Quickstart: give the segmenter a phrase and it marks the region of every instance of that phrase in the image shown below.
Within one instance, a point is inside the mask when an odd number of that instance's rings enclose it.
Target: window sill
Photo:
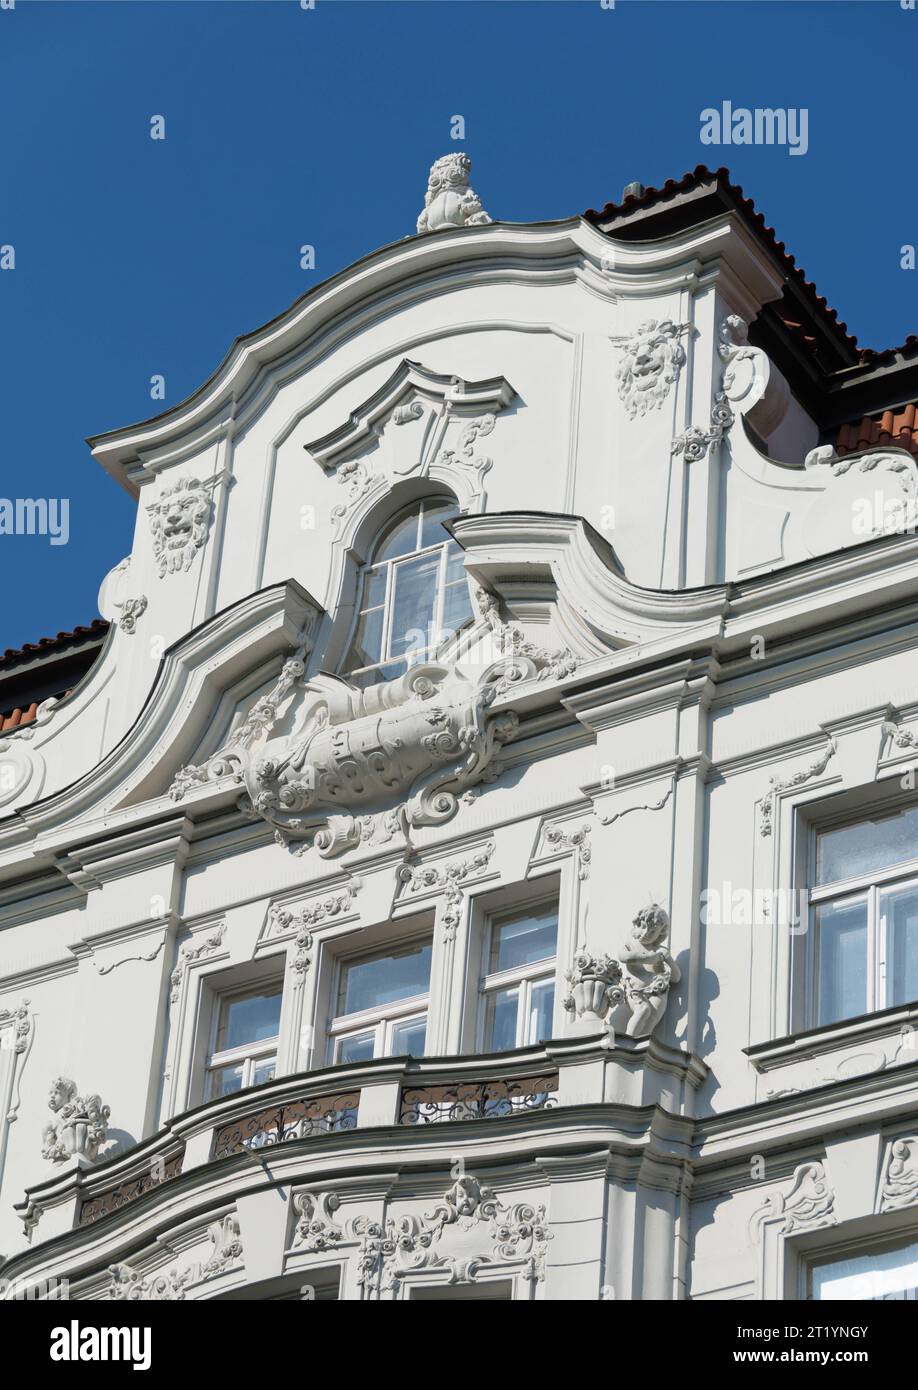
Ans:
[[[817,1087],[918,1061],[918,1001],[843,1021],[801,1031],[783,1038],[753,1045],[742,1049],[757,1072],[762,1099]]]

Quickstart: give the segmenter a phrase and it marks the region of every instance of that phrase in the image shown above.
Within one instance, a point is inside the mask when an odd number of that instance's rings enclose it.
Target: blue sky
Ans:
[[[84,436],[145,418],[161,408],[150,400],[150,376],[166,376],[166,406],[182,399],[208,377],[234,337],[266,321],[309,287],[374,248],[413,232],[432,159],[451,150],[450,116],[463,114],[475,188],[492,216],[514,221],[562,218],[617,197],[630,179],[655,185],[700,163],[726,164],[864,346],[891,346],[918,329],[918,273],[899,269],[899,247],[918,242],[912,81],[918,44],[918,15],[895,0],[621,0],[609,11],[596,0],[318,0],[310,12],[293,0],[18,0],[0,13],[0,245],[15,246],[15,270],[0,271],[0,497],[70,498],[70,543],[52,547],[45,536],[0,536],[0,650],[92,619],[100,578],[130,549],[134,504],[91,458]],[[809,108],[809,151],[802,158],[775,147],[710,148],[699,143],[701,110],[729,99],[734,105]],[[316,245],[316,271],[300,270],[298,248]],[[148,137],[154,114],[166,116],[166,140]]]

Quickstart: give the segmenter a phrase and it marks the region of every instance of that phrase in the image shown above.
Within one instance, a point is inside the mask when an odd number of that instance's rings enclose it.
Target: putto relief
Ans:
[[[51,1162],[64,1163],[78,1157],[92,1162],[97,1158],[99,1147],[107,1137],[110,1107],[103,1104],[98,1094],[78,1095],[76,1083],[70,1079],[60,1076],[52,1080],[47,1103],[53,1117],[45,1126],[42,1137],[42,1157]]]
[[[670,320],[648,319],[629,335],[613,338],[612,342],[621,348],[622,357],[616,372],[619,396],[630,418],[639,418],[660,407],[677,379],[687,357],[679,337],[690,328],[687,324],[676,325]]]

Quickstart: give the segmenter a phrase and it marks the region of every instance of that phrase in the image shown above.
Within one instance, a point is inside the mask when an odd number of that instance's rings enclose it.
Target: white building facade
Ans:
[[[918,733],[918,468],[906,433],[887,439],[877,421],[918,395],[909,352],[861,354],[724,175],[703,171],[580,218],[528,226],[491,220],[468,185],[468,160],[453,155],[435,165],[418,234],[367,256],[240,340],[194,396],[152,420],[92,439],[94,457],[138,502],[133,548],[99,593],[108,635],[80,681],[0,736],[0,1271],[6,1295],[64,1280],[74,1299],[761,1299],[914,1297],[918,1281]],[[840,449],[840,428],[860,417],[881,434]]]

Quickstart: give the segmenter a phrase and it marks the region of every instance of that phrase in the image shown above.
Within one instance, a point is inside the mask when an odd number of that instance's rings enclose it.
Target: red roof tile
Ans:
[[[103,637],[108,630],[109,624],[105,619],[94,619],[89,626],[77,626],[71,631],[61,631],[53,637],[43,637],[35,643],[26,643],[20,649],[8,648],[0,655],[0,668],[38,653],[44,655],[62,649],[74,641],[79,641],[88,637]]]
[[[842,425],[838,433],[835,445],[837,453],[841,455],[882,445],[905,448],[918,457],[918,428],[915,423],[918,412],[918,401],[893,410],[888,410],[864,417],[860,420]]]

